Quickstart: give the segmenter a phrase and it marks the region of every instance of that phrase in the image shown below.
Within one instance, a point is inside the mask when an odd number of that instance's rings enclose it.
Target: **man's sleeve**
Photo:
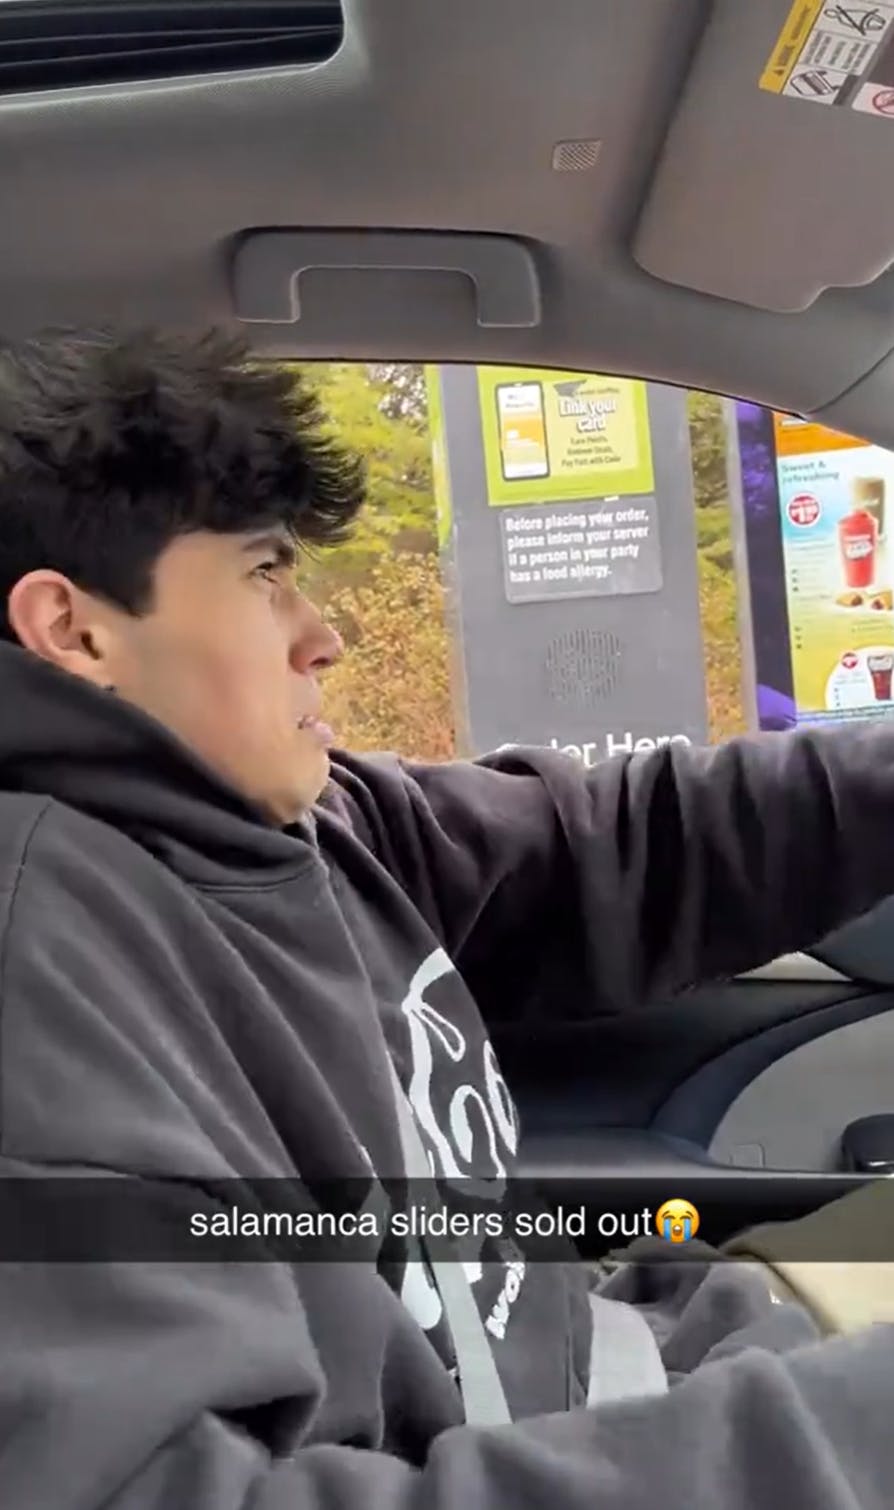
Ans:
[[[894,1328],[807,1346],[781,1357],[757,1350],[704,1366],[661,1398],[538,1418],[496,1429],[449,1428],[436,1439],[423,1466],[413,1466],[382,1452],[313,1435],[322,1386],[312,1352],[297,1343],[303,1326],[286,1273],[273,1265],[121,1265],[3,1264],[0,1271],[0,1504],[38,1510],[349,1510],[517,1510],[521,1504],[564,1510],[715,1510],[719,1504],[754,1510],[781,1503],[791,1510],[888,1510],[894,1466],[889,1404],[894,1376]]]
[[[480,759],[428,765],[389,757],[346,757],[337,775],[338,803],[425,914],[485,1006],[498,973],[501,995],[525,1001],[538,981],[551,985],[556,1008],[571,1016],[618,1009],[757,966],[780,954],[812,945],[835,927],[865,912],[894,890],[894,727],[881,723],[738,739],[711,750],[675,744],[585,767],[558,752],[515,747]]]

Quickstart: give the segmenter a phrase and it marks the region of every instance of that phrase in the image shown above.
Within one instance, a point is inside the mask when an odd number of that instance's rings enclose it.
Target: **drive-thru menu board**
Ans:
[[[767,645],[765,658],[775,668],[758,679],[759,722],[766,728],[775,724],[767,709],[779,692],[791,700],[789,723],[819,723],[891,713],[894,660],[894,559],[891,536],[894,501],[894,453],[815,423],[739,403],[736,415],[755,639],[759,639],[764,617],[780,618],[773,601],[772,565],[766,559],[772,544],[768,508],[776,512],[781,553],[780,589],[784,597],[786,651],[790,667]]]
[[[819,426],[777,415],[774,419],[796,703],[804,713],[857,713],[891,703],[894,660],[894,595],[886,503],[894,481],[894,455]]]

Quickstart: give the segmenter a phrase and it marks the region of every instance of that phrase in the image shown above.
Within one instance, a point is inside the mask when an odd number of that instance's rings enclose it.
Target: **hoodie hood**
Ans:
[[[127,834],[187,880],[200,885],[281,882],[298,872],[313,860],[314,822],[312,816],[284,830],[272,825],[261,810],[218,775],[163,725],[133,704],[55,666],[22,647],[0,642],[0,705],[5,716],[0,721],[0,791],[46,795]]]

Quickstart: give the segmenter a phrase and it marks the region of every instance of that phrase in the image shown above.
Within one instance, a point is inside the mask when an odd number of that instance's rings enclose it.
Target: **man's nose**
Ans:
[[[294,667],[303,672],[324,670],[330,668],[341,658],[345,647],[341,636],[336,629],[325,621],[317,608],[306,601],[300,607],[290,658]]]

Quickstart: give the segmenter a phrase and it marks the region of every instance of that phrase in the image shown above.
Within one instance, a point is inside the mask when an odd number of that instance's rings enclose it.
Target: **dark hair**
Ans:
[[[0,352],[0,638],[15,639],[6,610],[11,589],[24,574],[43,567],[59,571],[80,587],[138,616],[152,608],[154,564],[176,536],[200,530],[235,534],[279,525],[297,545],[332,545],[345,537],[364,497],[364,469],[360,460],[333,438],[320,403],[303,369],[252,361],[243,341],[216,331],[192,337],[145,331],[128,334],[102,332],[49,334]]]

